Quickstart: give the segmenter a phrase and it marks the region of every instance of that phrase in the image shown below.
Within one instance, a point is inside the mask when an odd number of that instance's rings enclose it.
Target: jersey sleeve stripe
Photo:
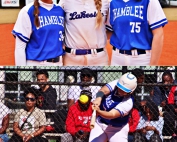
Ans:
[[[106,25],[106,29],[110,31],[114,31],[113,30],[110,26]]]
[[[155,29],[160,27],[163,26],[168,23],[167,19],[165,19],[167,18],[163,19],[160,21],[150,25],[151,30],[152,29]]]
[[[113,109],[116,109],[118,112],[119,110],[119,112],[122,118],[124,115],[124,113],[118,109],[115,108]]]
[[[16,32],[13,30],[12,33],[13,35],[18,37],[19,38],[24,42],[27,43],[29,40],[30,39],[26,37],[21,34]]]
[[[109,84],[108,84],[105,85],[109,88],[109,89],[112,93],[113,89]]]

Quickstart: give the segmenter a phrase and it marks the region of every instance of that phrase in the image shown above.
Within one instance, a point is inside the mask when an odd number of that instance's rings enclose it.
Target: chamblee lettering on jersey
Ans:
[[[86,18],[92,18],[97,16],[97,15],[96,11],[92,13],[88,13],[85,11],[78,13],[76,12],[70,13],[70,17],[69,20],[72,20]],[[104,16],[103,12],[102,15]]]
[[[64,17],[60,16],[39,16],[40,27],[37,29],[44,27],[44,26],[53,25],[51,24],[56,25],[60,25],[64,27]]]
[[[144,6],[132,6],[128,7],[129,6],[122,8],[117,8],[113,9],[114,16],[113,21],[117,18],[123,16],[132,16],[137,17],[141,19],[143,19],[143,10]]]

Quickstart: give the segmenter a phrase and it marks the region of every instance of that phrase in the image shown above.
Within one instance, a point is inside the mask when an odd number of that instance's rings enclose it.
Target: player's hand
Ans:
[[[93,103],[93,106],[98,106],[99,107],[101,103],[101,99],[102,101],[101,97],[96,98],[92,103]]]
[[[94,110],[99,111],[100,109],[101,108],[97,105],[92,105],[92,110]]]

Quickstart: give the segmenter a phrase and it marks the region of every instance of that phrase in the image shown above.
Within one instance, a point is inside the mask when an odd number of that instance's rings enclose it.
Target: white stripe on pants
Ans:
[[[128,142],[128,137],[129,125],[127,124],[122,127],[113,127],[109,125],[107,125],[103,123],[101,123],[98,120],[95,122],[95,126],[91,131],[89,139],[89,142],[108,142],[106,141],[113,142]]]

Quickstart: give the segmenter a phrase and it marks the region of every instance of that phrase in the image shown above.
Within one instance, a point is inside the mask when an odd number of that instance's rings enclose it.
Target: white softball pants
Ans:
[[[109,61],[107,52],[106,50],[98,53],[93,54],[81,55],[76,55],[71,53],[67,53],[66,51],[66,53],[63,57],[63,60],[64,66],[105,66],[109,65]]]
[[[55,63],[51,62],[44,61],[40,61],[28,60],[26,61],[26,65],[29,66],[63,66],[63,60],[61,55],[60,57],[60,61]]]
[[[119,53],[117,50],[112,50],[112,54],[111,63],[112,66],[118,66],[116,65],[126,66],[141,65],[145,66],[146,65],[150,65],[150,61],[151,55],[150,51],[146,51],[146,54],[134,55],[128,55]]]
[[[121,127],[113,127],[109,125],[107,125],[103,123],[101,123],[98,120],[95,122],[95,126],[91,131],[89,139],[89,142],[108,142],[106,141],[113,142],[128,142],[128,134],[129,130],[129,126],[127,123],[125,126]]]

